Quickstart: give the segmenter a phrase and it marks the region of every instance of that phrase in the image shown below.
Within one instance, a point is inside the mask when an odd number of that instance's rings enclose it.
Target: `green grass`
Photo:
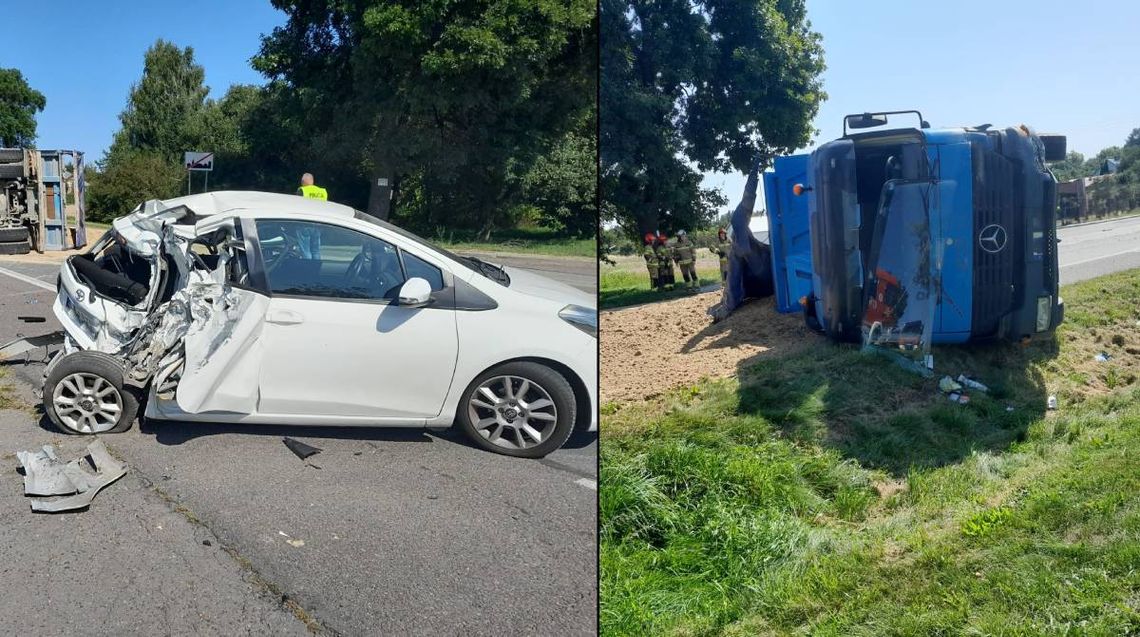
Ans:
[[[633,271],[604,269],[600,276],[599,307],[605,309],[677,298],[689,294],[683,287],[683,281],[679,270],[675,270],[675,279],[682,282],[672,290],[659,291],[651,289],[647,270],[643,268],[639,271]],[[701,286],[719,283],[719,269],[698,269],[697,274]]]
[[[603,407],[600,489],[602,631],[609,635],[770,635],[1138,634],[1140,629],[1140,386],[1136,380],[1140,346],[1140,270],[1065,287],[1067,319],[1055,338],[1030,344],[936,349],[938,371],[982,377],[994,389],[989,397],[974,391],[970,405],[951,404],[936,390],[937,379],[923,379],[879,358],[823,341],[785,357],[742,363],[739,379],[717,380],[673,392],[655,403],[608,404]],[[1045,412],[1047,394],[1057,394],[1062,408]],[[1099,350],[1114,355],[1109,364],[1091,361]]]
[[[569,238],[552,231],[540,229],[514,229],[494,232],[493,241],[477,241],[473,233],[466,233],[455,231],[441,231],[425,237],[444,248],[454,251],[510,252],[541,255],[597,258],[597,243],[595,238],[578,239]]]

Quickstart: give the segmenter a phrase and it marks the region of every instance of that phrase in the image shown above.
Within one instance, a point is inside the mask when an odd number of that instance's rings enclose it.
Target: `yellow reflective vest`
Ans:
[[[306,186],[301,186],[298,190],[298,194],[304,197],[322,200],[327,200],[328,198],[326,189],[315,185],[310,185]]]

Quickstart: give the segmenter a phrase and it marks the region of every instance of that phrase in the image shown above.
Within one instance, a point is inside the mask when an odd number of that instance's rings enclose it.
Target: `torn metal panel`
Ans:
[[[65,496],[61,497],[31,497],[31,507],[34,512],[58,512],[78,509],[88,506],[100,490],[125,475],[128,466],[112,457],[101,440],[97,439],[87,447],[85,456],[68,462],[61,461],[51,445],[45,445],[39,452],[19,451],[17,456],[25,471],[25,494],[32,496]],[[94,466],[94,473],[87,471],[85,466]],[[90,457],[90,465],[84,459]]]
[[[203,286],[191,306],[193,322],[184,339],[185,365],[176,395],[179,408],[189,413],[204,411],[223,411],[251,413],[257,405],[260,356],[256,355],[261,345],[260,338],[269,301],[265,296],[244,290],[218,286]]]

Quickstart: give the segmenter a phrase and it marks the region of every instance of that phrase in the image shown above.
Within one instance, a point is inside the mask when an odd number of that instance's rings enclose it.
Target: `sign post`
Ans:
[[[212,171],[214,159],[214,153],[210,152],[184,152],[184,163],[187,171],[188,189],[187,195],[191,194],[191,172],[206,172],[204,189],[208,191],[208,174]]]

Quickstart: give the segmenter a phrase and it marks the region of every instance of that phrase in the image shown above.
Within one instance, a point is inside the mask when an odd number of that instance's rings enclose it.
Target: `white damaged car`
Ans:
[[[402,229],[342,205],[289,195],[254,192],[214,192],[146,203],[119,220],[87,253],[70,257],[62,267],[54,312],[64,326],[65,343],[46,369],[42,400],[47,414],[62,431],[79,434],[126,431],[144,403],[146,418],[189,421],[309,425],[443,427],[458,424],[479,447],[513,456],[540,457],[560,447],[575,429],[596,430],[597,316],[595,296],[532,273],[451,254]]]

